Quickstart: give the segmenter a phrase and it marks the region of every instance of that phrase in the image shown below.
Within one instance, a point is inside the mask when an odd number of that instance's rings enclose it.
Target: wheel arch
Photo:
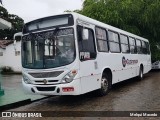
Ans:
[[[112,70],[111,69],[107,67],[108,68],[104,68],[102,74],[103,76],[103,74],[107,74],[109,77],[111,81],[110,80],[112,86],[112,81],[113,77]]]
[[[144,67],[142,63],[140,65],[140,70],[142,68],[143,73],[144,71]]]

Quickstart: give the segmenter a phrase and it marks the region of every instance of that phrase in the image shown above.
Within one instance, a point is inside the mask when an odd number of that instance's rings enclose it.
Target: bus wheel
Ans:
[[[101,83],[101,87],[98,91],[98,93],[100,96],[104,96],[105,95],[109,92],[111,84],[110,81],[109,76],[107,74],[103,74],[102,76]]]
[[[143,74],[143,69],[141,65],[139,72],[139,79],[142,80],[144,75]]]

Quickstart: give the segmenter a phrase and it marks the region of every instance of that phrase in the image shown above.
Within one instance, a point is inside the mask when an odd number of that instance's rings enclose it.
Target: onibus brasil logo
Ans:
[[[124,68],[126,65],[131,65],[139,63],[138,62],[138,60],[132,60],[126,59],[123,55],[122,60],[122,64]]]

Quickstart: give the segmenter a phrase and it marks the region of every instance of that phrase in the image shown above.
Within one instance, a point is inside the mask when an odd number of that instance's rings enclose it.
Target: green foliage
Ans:
[[[21,31],[22,31],[23,23],[24,25],[24,20],[16,15],[10,14],[9,14],[7,10],[1,6],[0,7],[0,17],[6,20],[7,20],[7,21],[12,23],[12,27],[13,28],[9,29],[0,30],[0,39],[6,39],[6,38],[10,40],[11,39],[13,39],[13,35],[18,32]]]
[[[8,18],[8,13],[6,9],[0,6],[0,18]]]
[[[78,13],[79,13],[97,20],[111,25],[127,31],[136,34],[145,38],[149,39],[151,45],[152,59],[153,60],[160,60],[160,50],[155,46],[159,44],[160,44],[160,1],[158,0],[85,0],[83,4],[83,6],[82,10],[79,10]]]
[[[5,66],[1,68],[1,72],[2,74],[5,73],[13,72],[13,69],[12,68],[8,66]]]

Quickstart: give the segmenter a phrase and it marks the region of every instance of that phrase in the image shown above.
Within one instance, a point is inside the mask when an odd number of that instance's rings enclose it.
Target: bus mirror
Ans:
[[[83,40],[88,40],[89,36],[89,32],[88,29],[83,29],[83,34],[82,32]]]
[[[21,40],[21,36],[17,36],[13,39],[19,41]]]
[[[22,36],[22,32],[17,32],[19,33],[15,33],[13,39],[19,41],[20,41]]]

